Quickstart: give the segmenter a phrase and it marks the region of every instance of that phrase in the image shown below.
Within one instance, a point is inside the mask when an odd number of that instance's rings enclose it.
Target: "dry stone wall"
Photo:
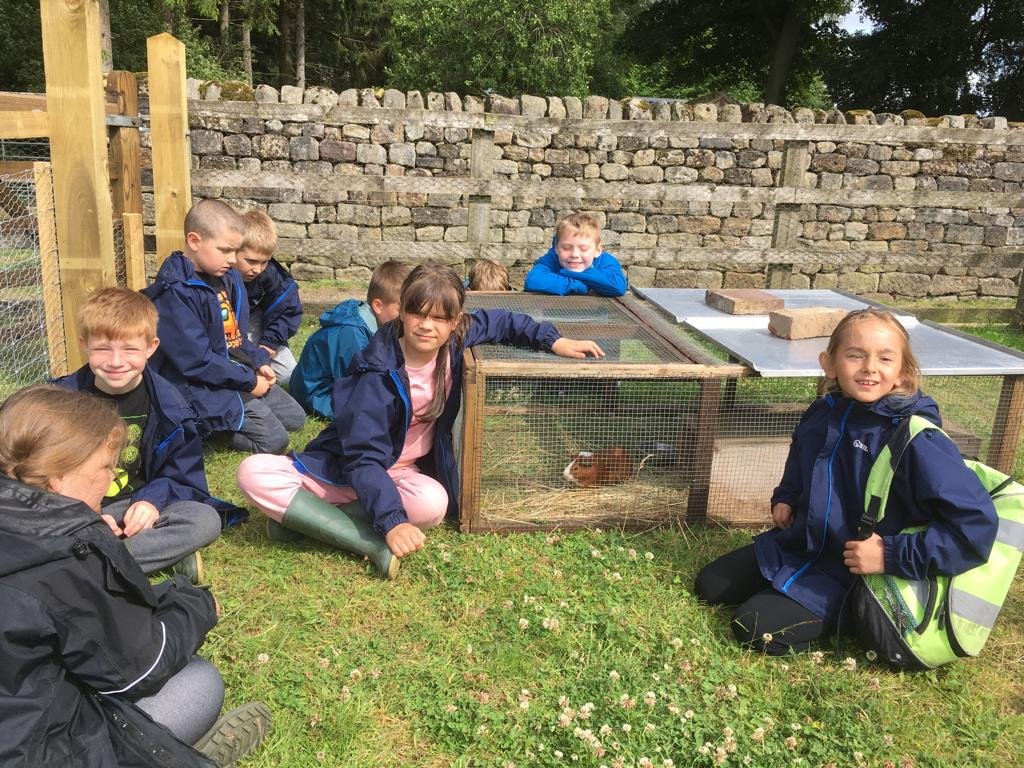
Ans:
[[[387,259],[436,260],[464,269],[473,258],[490,257],[507,264],[518,279],[548,246],[556,219],[568,211],[593,211],[604,227],[604,246],[619,256],[633,284],[679,287],[836,287],[879,298],[1017,296],[1024,244],[1024,130],[999,118],[901,116],[783,109],[773,106],[532,97],[477,99],[454,94],[276,89],[257,86],[254,103],[193,99],[189,102],[194,196],[221,198],[241,208],[264,207],[278,225],[281,257],[298,279],[333,278],[365,283],[373,266]]]

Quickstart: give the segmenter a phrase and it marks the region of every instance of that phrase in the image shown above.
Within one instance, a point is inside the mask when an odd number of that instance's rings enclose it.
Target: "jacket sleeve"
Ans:
[[[583,283],[588,289],[601,296],[612,297],[622,296],[626,292],[627,281],[620,264],[614,256],[606,252],[602,252],[590,267],[583,271],[576,273],[562,271],[563,275],[572,275],[575,281]]]
[[[185,379],[200,383],[208,387],[246,391],[251,391],[256,385],[255,369],[237,363],[213,351],[195,296],[185,296],[172,286],[152,298],[159,312],[158,334],[161,342],[160,351],[172,364]]]
[[[111,591],[106,585],[114,576],[109,573],[104,577],[89,571],[77,580],[75,594],[65,596],[54,595],[49,609],[54,631],[57,650],[67,668],[80,682],[101,693],[124,695],[133,700],[156,692],[167,679],[182,669],[199,648],[217,620],[212,596],[207,590],[191,586],[184,576],[176,576],[173,581],[157,586],[158,602],[155,608],[133,597],[130,592]]]
[[[397,487],[387,470],[394,462],[393,429],[404,418],[408,424],[406,396],[396,397],[394,391],[397,382],[388,382],[388,373],[373,372],[346,377],[335,383],[334,411],[337,415],[334,424],[344,462],[344,471],[365,510],[371,515],[376,530],[384,535],[397,525],[408,521]],[[372,403],[374,407],[362,407]]]
[[[550,352],[553,344],[562,336],[550,322],[536,322],[530,316],[520,313],[497,310],[480,309],[472,314],[465,344],[468,348],[481,344],[495,343],[526,347]]]
[[[581,273],[575,273],[562,270],[558,263],[557,256],[553,249],[543,255],[534,265],[527,274],[524,283],[524,291],[535,292],[561,296],[570,295],[584,295],[588,292],[589,286],[575,277]]]
[[[904,506],[919,510],[925,517],[926,529],[916,533],[882,535],[885,573],[919,580],[932,574],[956,575],[985,562],[989,556],[998,528],[998,519],[991,499],[977,477],[964,463],[955,445],[943,434],[929,430],[913,440],[897,473],[901,490],[895,497],[891,491],[888,503],[890,508],[902,498],[908,499]]]
[[[799,435],[799,427],[794,433],[785,464],[783,475],[779,484],[775,489],[770,500],[770,506],[774,507],[776,503],[786,503],[796,512],[803,484],[802,473],[800,462],[800,452],[798,447]]]
[[[284,268],[272,258],[267,271],[274,270],[273,290],[264,297],[262,310],[264,325],[259,344],[275,349],[286,344],[291,337],[297,332],[301,323],[303,311],[296,282]]]
[[[145,484],[133,494],[132,501],[148,501],[160,511],[173,502],[188,500],[205,502],[210,496],[206,475],[201,441],[195,420],[189,419],[183,423],[159,445],[152,446],[155,472],[152,477],[145,478]]]

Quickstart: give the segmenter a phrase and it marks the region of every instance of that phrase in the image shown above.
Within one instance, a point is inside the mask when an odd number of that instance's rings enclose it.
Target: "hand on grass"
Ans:
[[[425,535],[421,530],[411,523],[401,523],[390,530],[386,535],[386,542],[394,555],[401,558],[423,548],[425,541]]]
[[[884,572],[884,545],[880,536],[876,533],[865,540],[852,540],[847,542],[844,548],[844,563],[854,575],[880,574]]]
[[[152,528],[159,517],[159,512],[155,506],[147,501],[141,500],[132,504],[124,514],[122,531],[125,537],[131,537],[142,531]]]
[[[604,357],[605,353],[596,342],[589,340],[578,340],[561,337],[552,345],[551,352],[558,356],[572,358],[584,358],[588,356],[597,357]]]
[[[787,529],[792,523],[793,511],[790,505],[783,502],[779,502],[772,506],[771,514],[773,522],[778,529]]]

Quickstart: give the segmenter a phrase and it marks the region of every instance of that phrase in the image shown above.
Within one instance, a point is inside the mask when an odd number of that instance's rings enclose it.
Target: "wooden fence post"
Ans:
[[[74,310],[61,290],[54,208],[52,169],[49,163],[37,162],[33,166],[40,261],[41,289],[46,329],[51,376],[59,376],[68,374],[67,338],[69,329],[72,334],[76,332],[74,327],[68,325],[68,316],[74,314]]]
[[[116,217],[124,213],[142,213],[141,171],[138,127],[119,126],[111,129],[109,145],[110,150],[111,192],[113,213]],[[113,71],[108,73],[106,81],[106,91],[117,98],[120,113],[123,117],[138,118],[138,91],[137,78],[133,73],[124,71]]]
[[[76,312],[66,310],[78,307],[93,290],[116,283],[108,163],[98,4],[96,0],[46,0],[40,4],[50,144],[62,292],[64,307],[64,322],[68,339],[78,339]],[[66,345],[69,368],[76,369],[84,360],[76,342]]]
[[[147,39],[154,201],[156,221],[156,248],[158,264],[174,250],[180,250],[184,243],[183,229],[185,216],[191,205],[191,158],[188,134],[188,121],[185,82],[185,46],[169,34],[163,33]]]
[[[778,204],[775,210],[775,218],[772,239],[772,250],[787,250],[795,247],[801,228],[800,206],[791,204]],[[785,145],[778,187],[802,187],[809,157],[809,143],[805,141],[789,141]],[[768,287],[782,289],[791,287],[792,275],[792,265],[787,263],[773,263],[768,264],[767,273]]]
[[[144,242],[142,213],[126,213],[122,213],[126,280],[126,287],[135,290],[140,290],[147,285],[145,266]]]

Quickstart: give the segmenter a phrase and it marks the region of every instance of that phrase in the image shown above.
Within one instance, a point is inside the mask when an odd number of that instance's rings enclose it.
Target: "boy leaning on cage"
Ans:
[[[277,236],[273,222],[267,213],[259,209],[253,209],[241,214],[244,227],[243,241],[238,251],[235,268],[244,280],[250,311],[249,340],[259,345],[270,357],[270,364],[280,385],[287,386],[297,363],[287,341],[298,331],[303,313],[297,284],[290,274],[273,256],[277,246]]]
[[[207,485],[202,450],[195,413],[177,390],[146,364],[159,345],[156,310],[147,297],[126,288],[111,287],[93,293],[79,311],[80,341],[88,360],[78,371],[54,381],[59,386],[92,394],[113,404],[126,427],[128,441],[118,457],[114,480],[102,501],[101,515],[147,574],[169,567],[188,576],[195,584],[203,580],[202,562],[198,551],[218,538],[222,524],[216,505],[228,517],[245,512],[211,497]]]
[[[602,250],[601,226],[595,217],[588,213],[577,213],[563,217],[557,224],[551,247],[534,265],[526,275],[524,290],[560,296],[593,294],[610,297],[623,296],[627,288],[627,281],[620,264],[612,254]]]
[[[233,268],[245,231],[244,222],[235,210],[219,200],[199,200],[185,216],[183,250],[172,253],[161,266],[154,282],[143,291],[156,305],[159,315],[159,332],[163,341],[154,354],[155,368],[184,394],[199,416],[202,436],[223,433],[231,447],[246,452],[283,453],[287,448],[290,434],[305,425],[305,411],[278,383],[266,350],[248,340],[249,302],[241,275]]]

